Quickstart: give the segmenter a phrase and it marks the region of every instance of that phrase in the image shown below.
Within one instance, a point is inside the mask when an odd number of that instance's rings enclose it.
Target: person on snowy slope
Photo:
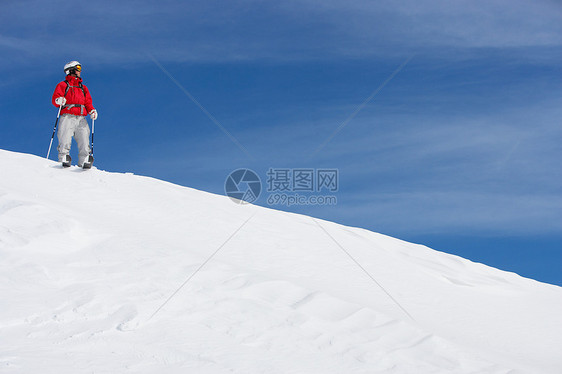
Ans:
[[[78,61],[71,61],[64,66],[64,71],[66,75],[65,80],[59,83],[56,87],[52,97],[52,103],[57,107],[62,107],[60,113],[61,114],[59,127],[57,135],[58,139],[58,159],[65,166],[70,166],[70,151],[73,136],[79,148],[79,159],[78,165],[81,167],[89,160],[90,152],[89,140],[90,130],[87,122],[85,116],[89,114],[92,120],[96,120],[98,115],[92,103],[92,98],[88,89],[82,82],[81,73],[82,67]]]

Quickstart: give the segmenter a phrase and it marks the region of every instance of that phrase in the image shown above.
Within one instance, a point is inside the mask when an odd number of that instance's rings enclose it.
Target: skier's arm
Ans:
[[[84,87],[85,95],[85,106],[88,113],[92,113],[90,112],[96,108],[93,107],[92,98],[88,89],[86,86],[82,86]]]
[[[60,82],[56,87],[52,97],[52,104],[56,107],[58,108],[59,106],[55,101],[56,99],[60,97],[64,97],[64,90],[65,92],[64,86],[64,82]]]

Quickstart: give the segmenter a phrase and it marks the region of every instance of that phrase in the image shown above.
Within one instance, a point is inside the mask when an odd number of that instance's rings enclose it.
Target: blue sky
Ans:
[[[84,79],[92,93],[100,117],[96,123],[96,166],[107,171],[129,171],[220,194],[224,193],[224,180],[236,168],[254,169],[264,181],[268,168],[338,168],[340,178],[337,206],[298,206],[283,209],[368,229],[426,245],[542,281],[562,285],[562,173],[560,169],[562,129],[562,5],[555,1],[291,1],[276,2],[258,1],[98,1],[70,5],[61,1],[2,2],[0,16],[0,120],[3,124],[0,148],[44,156],[57,112],[49,101],[55,85],[64,78],[62,67],[69,59],[82,61]],[[368,103],[359,106],[395,73]],[[196,105],[177,84],[201,104]]]

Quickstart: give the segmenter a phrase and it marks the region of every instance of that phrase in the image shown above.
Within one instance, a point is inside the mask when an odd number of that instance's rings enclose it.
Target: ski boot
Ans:
[[[71,166],[71,159],[70,155],[67,154],[63,156],[62,161],[62,165],[65,169],[66,168]]]
[[[82,166],[83,169],[89,169],[91,168],[94,161],[93,155],[89,155],[87,159],[84,162]]]

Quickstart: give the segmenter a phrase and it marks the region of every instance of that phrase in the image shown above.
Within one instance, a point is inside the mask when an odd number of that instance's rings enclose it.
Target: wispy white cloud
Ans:
[[[202,2],[152,1],[102,1],[69,5],[61,1],[47,2],[31,0],[3,5],[0,47],[6,56],[16,52],[32,58],[51,58],[75,53],[98,63],[147,61],[143,52],[148,51],[163,61],[287,61],[321,59],[386,57],[400,55],[406,56],[429,48],[488,48],[561,47],[562,15],[561,6],[555,2],[520,0],[507,1],[497,0],[483,2],[434,0],[430,1],[344,1],[292,0],[284,2],[249,0],[233,2],[215,1]]]
[[[480,235],[528,235],[559,234],[562,230],[562,205],[558,194],[545,194],[502,192],[471,192],[467,190],[437,190],[433,191],[359,194],[354,196],[339,196],[340,209],[337,213],[340,222],[353,222],[360,216],[362,221],[370,222],[370,227],[381,232],[408,234],[451,234],[470,233]]]

